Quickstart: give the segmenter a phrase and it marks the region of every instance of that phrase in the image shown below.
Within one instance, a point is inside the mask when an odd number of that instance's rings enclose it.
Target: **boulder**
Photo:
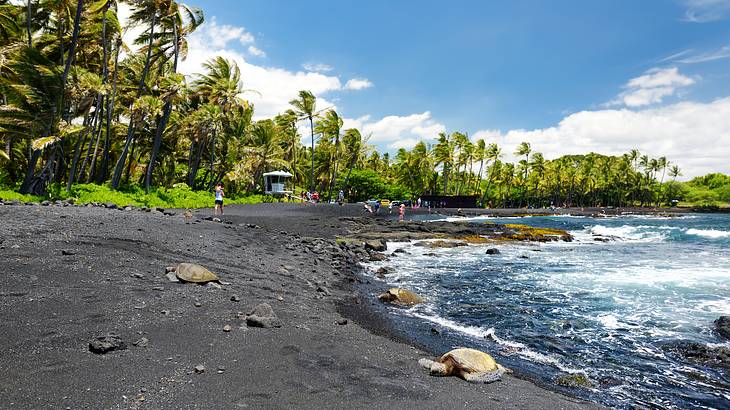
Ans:
[[[246,317],[246,322],[247,326],[252,327],[270,328],[275,327],[281,327],[281,322],[275,314],[271,306],[266,303],[262,303],[253,308],[253,309]]]
[[[385,241],[381,239],[372,239],[374,240],[369,240],[365,242],[365,247],[366,249],[375,251],[380,252],[387,250],[387,245]]]
[[[730,339],[730,316],[721,316],[716,320],[714,321],[715,331],[721,336],[727,339]]]
[[[109,334],[98,336],[93,339],[89,342],[89,350],[94,353],[99,354],[104,354],[116,350],[123,350],[127,347],[125,343],[120,336],[114,333],[109,333]]]
[[[569,374],[559,376],[555,381],[556,384],[561,386],[575,388],[592,388],[593,384],[586,375],[579,373]]]
[[[405,289],[395,288],[390,288],[388,291],[378,296],[378,298],[381,302],[388,303],[405,306],[412,306],[423,302],[423,298],[416,294],[410,291]]]
[[[386,255],[382,253],[377,252],[373,252],[370,256],[370,261],[383,261],[387,259]]]
[[[497,255],[501,253],[497,248],[490,248],[486,250],[486,254],[489,255]]]
[[[677,342],[662,346],[663,350],[677,353],[690,361],[703,364],[709,366],[730,369],[730,349],[723,346],[715,347],[693,342]]]

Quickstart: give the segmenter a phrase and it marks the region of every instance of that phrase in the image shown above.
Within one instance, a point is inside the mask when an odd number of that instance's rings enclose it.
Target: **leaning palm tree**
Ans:
[[[316,110],[316,97],[309,91],[305,90],[301,90],[298,95],[298,99],[291,100],[290,103],[295,109],[295,111],[300,118],[301,119],[309,119],[311,135],[311,161],[310,184],[310,191],[314,191],[315,187],[314,168],[315,161],[314,148],[314,127],[313,120]]]

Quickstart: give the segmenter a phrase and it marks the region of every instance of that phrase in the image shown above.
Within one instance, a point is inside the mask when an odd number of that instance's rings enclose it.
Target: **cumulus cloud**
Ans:
[[[396,149],[403,148],[411,148],[421,141],[433,142],[439,133],[445,131],[445,126],[441,123],[434,120],[430,111],[421,113],[401,116],[394,115],[387,116],[375,121],[368,115],[354,119],[345,119],[343,128],[358,128],[365,135],[371,135],[369,142],[374,144],[380,148]]]
[[[548,158],[556,158],[562,155],[595,152],[611,155],[620,155],[634,148],[651,156],[664,156],[681,167],[686,178],[713,172],[730,173],[730,114],[730,96],[707,103],[693,102],[682,102],[662,107],[638,110],[625,109],[615,110],[583,111],[567,116],[555,127],[531,130],[516,129],[505,132],[486,130],[475,133],[474,138],[482,136],[489,142],[497,142],[503,149],[506,160],[514,160],[512,153],[522,141],[531,142],[533,150],[542,152]]]
[[[373,87],[373,83],[367,79],[363,78],[354,78],[347,81],[344,88],[348,90],[359,90],[368,88]]]
[[[333,67],[327,64],[322,63],[318,63],[311,62],[302,64],[302,68],[307,71],[318,72],[329,72],[333,70]]]
[[[625,105],[629,107],[639,107],[659,103],[666,97],[674,95],[677,90],[681,88],[687,87],[695,83],[695,79],[682,75],[676,67],[662,69],[656,68],[649,70],[643,75],[632,79],[622,88],[626,89],[616,98],[607,105]]]

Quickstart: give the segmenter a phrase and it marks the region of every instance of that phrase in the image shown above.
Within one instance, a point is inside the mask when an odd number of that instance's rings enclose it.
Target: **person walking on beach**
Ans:
[[[215,200],[214,215],[223,215],[223,199],[225,195],[224,192],[222,183],[218,182],[215,187]]]
[[[405,204],[401,203],[400,207],[399,208],[399,221],[401,221],[402,222],[404,220],[405,212],[406,209]]]

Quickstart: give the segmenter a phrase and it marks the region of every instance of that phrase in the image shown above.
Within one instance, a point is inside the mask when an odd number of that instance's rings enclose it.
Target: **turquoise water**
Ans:
[[[394,267],[396,272],[383,279],[390,285],[411,289],[426,297],[427,303],[408,310],[392,309],[393,314],[421,323],[426,322],[443,331],[439,348],[446,349],[456,345],[466,345],[486,349],[500,361],[533,378],[550,385],[559,374],[584,373],[594,382],[594,388],[573,393],[616,407],[645,406],[659,408],[730,408],[730,377],[727,370],[707,367],[688,360],[671,347],[687,342],[730,347],[712,332],[712,322],[720,316],[730,314],[730,215],[692,215],[673,218],[629,216],[607,218],[547,217],[480,219],[500,223],[517,223],[565,229],[574,235],[576,241],[539,244],[508,243],[433,250],[408,244],[389,244],[390,252],[400,246],[411,254],[372,265]],[[499,248],[501,255],[485,255],[487,247]],[[611,242],[597,242],[596,237],[612,238]]]

